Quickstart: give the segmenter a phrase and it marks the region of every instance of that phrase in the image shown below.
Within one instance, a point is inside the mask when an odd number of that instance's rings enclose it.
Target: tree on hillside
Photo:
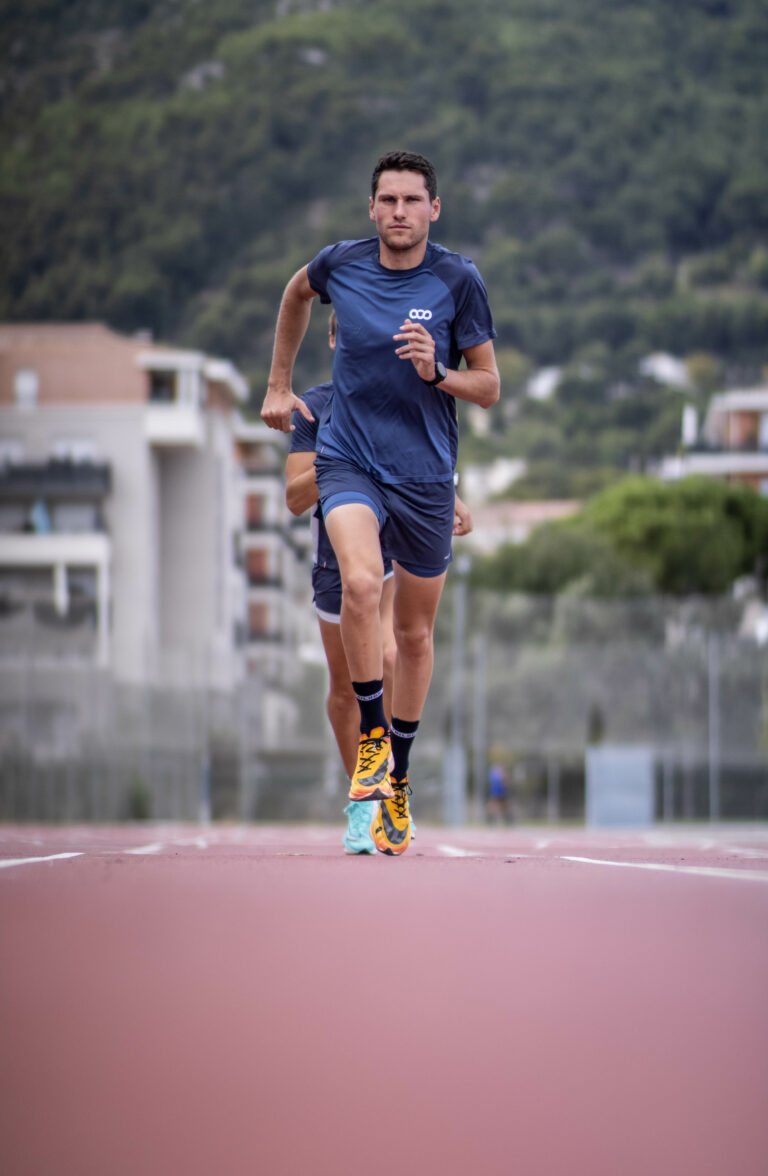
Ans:
[[[657,592],[675,594],[698,593],[712,594],[727,591],[739,576],[754,573],[760,560],[768,554],[768,502],[749,487],[694,476],[669,484],[646,478],[628,478],[590,500],[582,513],[583,521],[610,540],[621,555],[651,574]]]
[[[524,544],[504,546],[494,555],[478,562],[472,574],[476,585],[499,590],[551,594],[577,589],[581,596],[621,597],[653,592],[672,595],[719,594],[728,591],[738,577],[761,570],[768,559],[768,501],[749,488],[697,477],[668,484],[640,476],[624,479],[593,497],[576,517],[539,527]]]

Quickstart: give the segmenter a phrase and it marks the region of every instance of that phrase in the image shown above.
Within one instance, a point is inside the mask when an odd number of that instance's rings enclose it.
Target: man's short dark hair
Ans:
[[[435,200],[437,193],[437,179],[435,169],[429,160],[420,154],[403,151],[393,151],[382,156],[378,161],[373,171],[371,183],[371,195],[375,199],[378,184],[382,172],[390,170],[399,171],[410,171],[420,173],[424,178],[430,200]]]

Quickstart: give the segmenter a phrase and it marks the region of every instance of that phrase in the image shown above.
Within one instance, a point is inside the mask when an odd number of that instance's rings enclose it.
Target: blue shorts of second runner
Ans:
[[[331,623],[340,623],[342,596],[341,576],[338,567],[331,567],[315,565],[312,571],[313,601],[318,617]],[[384,580],[391,578],[394,573],[391,560],[384,560]]]
[[[405,482],[392,485],[383,484],[348,461],[317,454],[315,461],[316,477],[324,518],[337,506],[349,503],[363,503],[371,507],[379,521],[381,545],[384,556],[397,561],[407,572],[425,578],[443,575],[452,559],[452,539],[455,509],[455,492],[452,478],[441,482]]]

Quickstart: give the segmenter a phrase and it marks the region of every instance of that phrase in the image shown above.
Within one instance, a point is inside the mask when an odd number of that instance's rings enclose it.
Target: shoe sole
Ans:
[[[376,843],[376,850],[381,853],[388,856],[400,856],[406,852],[410,844],[410,842],[402,847],[395,849],[388,846],[386,848],[382,848]]]
[[[371,836],[377,851],[388,856],[400,856],[407,851],[411,841],[410,836],[402,847],[394,847],[388,842],[382,847],[377,840],[372,827],[371,830]]]
[[[370,801],[378,801],[386,799],[393,799],[395,795],[394,788],[383,784],[375,786],[371,789],[360,792],[356,791],[355,786],[350,789],[348,796],[349,800],[356,803]]]

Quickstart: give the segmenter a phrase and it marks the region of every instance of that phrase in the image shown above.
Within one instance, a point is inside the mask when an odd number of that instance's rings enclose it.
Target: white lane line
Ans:
[[[620,862],[563,855],[560,860],[572,861],[576,863],[648,870],[717,878],[725,878],[768,883],[768,872],[760,871],[752,871],[710,867],[688,867],[657,863]]]
[[[449,845],[437,845],[438,851],[450,857],[460,858],[471,857],[483,857],[482,851],[472,851]]]
[[[51,861],[69,859],[82,856],[82,852],[66,852],[53,855],[0,860],[0,869],[13,867],[22,865],[37,864]]]
[[[724,853],[735,856],[759,860],[764,860],[768,861],[768,852],[765,850],[756,850],[743,847],[729,845],[720,847]]]
[[[129,855],[141,855],[154,854],[158,853],[165,848],[165,843],[159,842],[158,842],[122,851]],[[116,850],[117,853],[121,852],[120,850]]]

